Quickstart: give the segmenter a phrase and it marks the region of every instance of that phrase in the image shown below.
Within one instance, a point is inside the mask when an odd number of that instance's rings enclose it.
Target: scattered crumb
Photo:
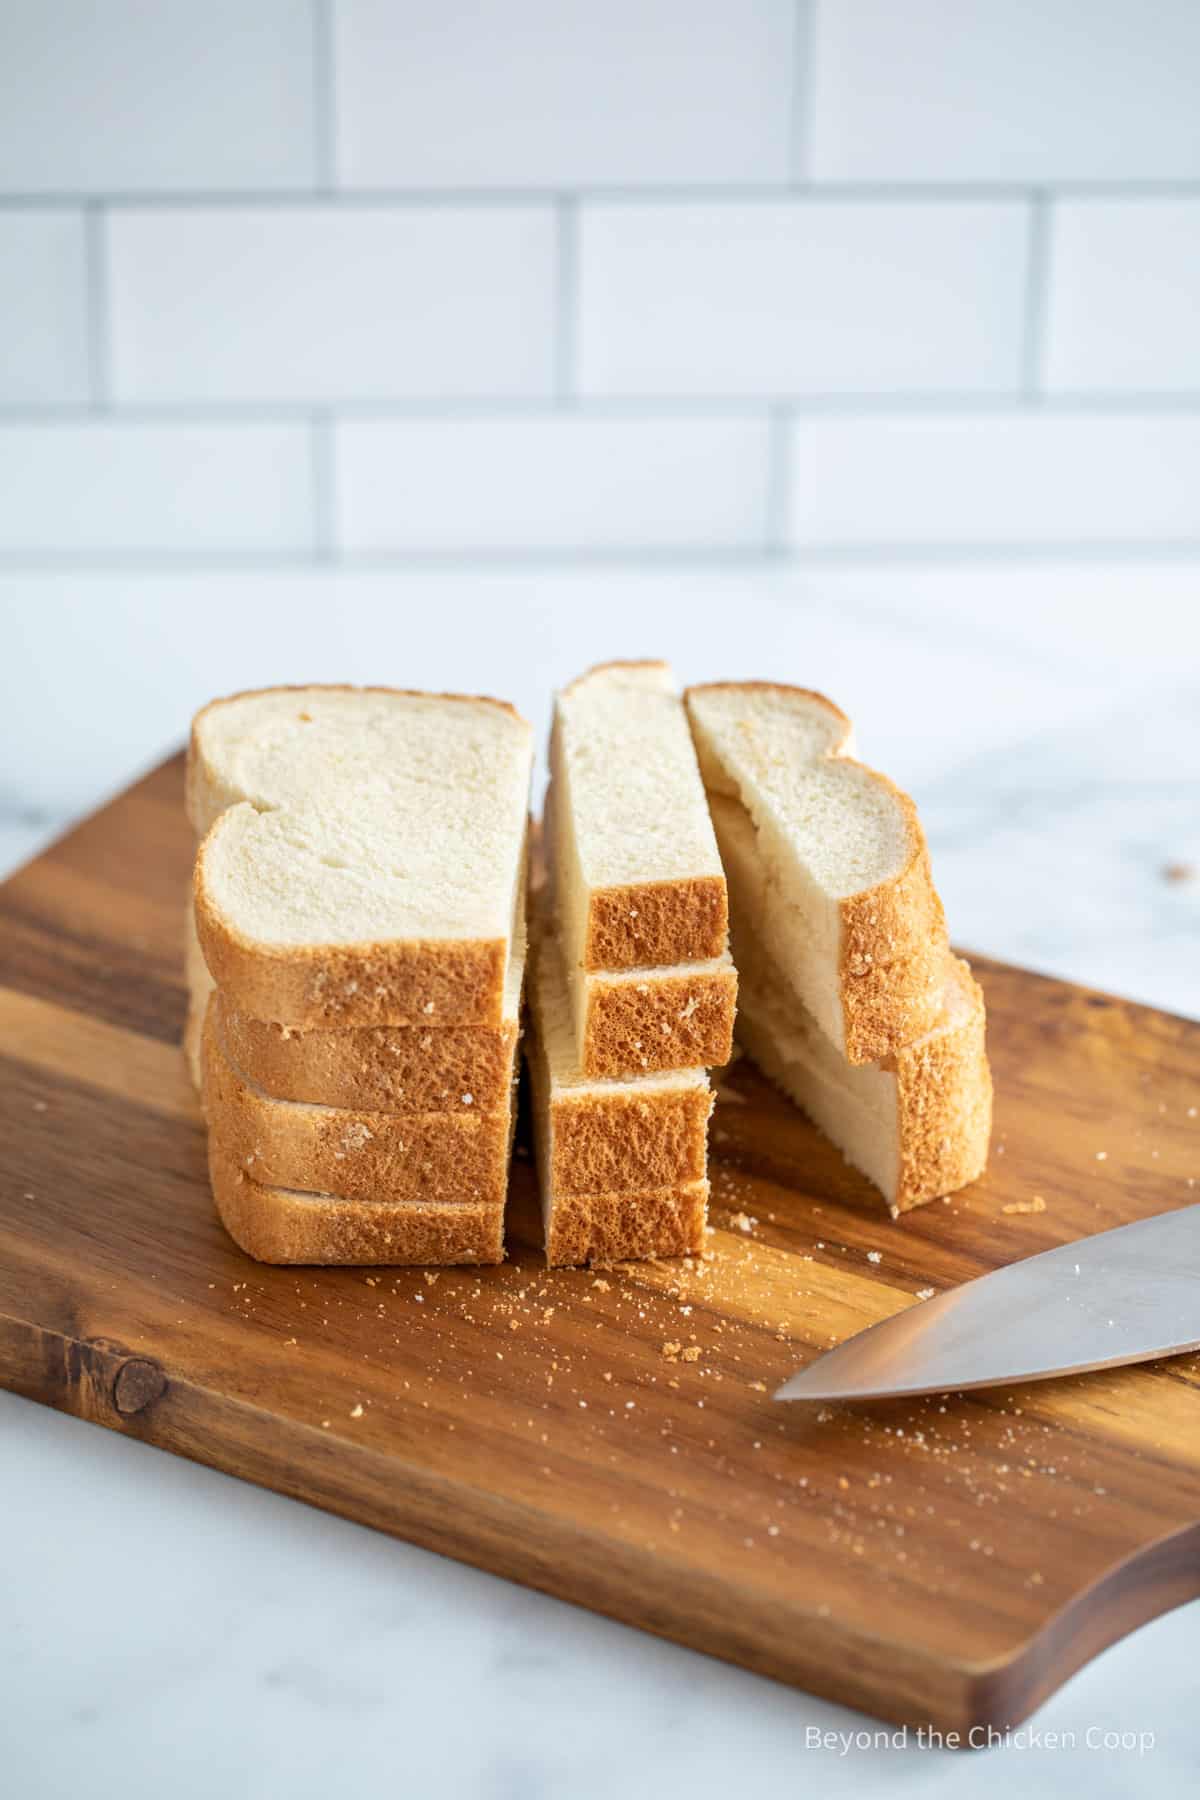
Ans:
[[[701,1349],[699,1345],[691,1345],[681,1351],[681,1359],[686,1362],[693,1363],[697,1362],[701,1355]]]
[[[867,1259],[870,1263],[878,1265],[882,1262],[882,1253],[877,1250],[872,1250],[867,1253]]]
[[[1180,861],[1168,863],[1163,866],[1161,872],[1162,879],[1169,884],[1177,885],[1187,883],[1195,878],[1195,866],[1187,862]]]
[[[1107,1152],[1103,1150],[1095,1152],[1095,1160],[1099,1161],[1103,1161],[1107,1159]]]
[[[732,1228],[748,1234],[756,1222],[751,1216],[743,1212],[737,1212],[730,1216],[729,1223]]]
[[[667,1359],[672,1361],[677,1360],[682,1349],[681,1343],[672,1341],[663,1343],[662,1350],[662,1355]]]
[[[425,1270],[424,1273],[424,1279],[429,1286],[435,1285],[439,1278],[439,1272]]]
[[[923,1301],[932,1298],[935,1294],[935,1288],[927,1287],[917,1291],[916,1296],[916,1300]]]
[[[1046,1211],[1046,1203],[1042,1195],[1034,1195],[1030,1200],[1013,1202],[1006,1204],[1002,1207],[1002,1212],[1006,1214],[1039,1214]]]
[[[593,1280],[592,1285],[594,1289],[604,1292],[610,1291],[611,1284],[607,1280],[598,1277]]]
[[[351,1411],[350,1416],[353,1420],[362,1417],[364,1409],[361,1403],[357,1403]]]

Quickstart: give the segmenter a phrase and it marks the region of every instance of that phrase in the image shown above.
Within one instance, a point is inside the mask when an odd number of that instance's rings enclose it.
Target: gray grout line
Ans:
[[[792,441],[791,412],[784,405],[771,408],[767,429],[767,488],[765,514],[765,549],[771,557],[783,557],[788,553],[791,509]]]
[[[1024,300],[1022,364],[1022,392],[1030,404],[1038,404],[1043,396],[1045,337],[1048,316],[1052,220],[1049,196],[1042,190],[1031,197],[1028,226],[1026,282]]]
[[[314,167],[316,187],[323,196],[329,196],[336,188],[337,169],[336,128],[336,77],[333,8],[333,0],[311,0],[313,39]]]
[[[111,398],[111,341],[108,266],[105,221],[102,201],[90,201],[85,207],[83,217],[85,257],[85,292],[90,412],[108,412]]]
[[[938,394],[775,395],[609,398],[572,398],[571,409],[587,419],[671,420],[685,418],[706,421],[765,417],[784,409],[792,416],[873,419],[944,417],[967,417],[973,420],[1008,419],[1032,412],[1066,416],[1141,417],[1200,415],[1200,388],[1169,393],[1063,392],[1031,396],[1022,392]],[[442,401],[329,399],[286,402],[122,404],[105,408],[113,423],[154,426],[197,424],[224,425],[310,423],[315,415],[328,419],[400,420],[551,417],[561,409],[555,395],[524,399],[468,398]],[[0,426],[73,424],[94,416],[94,406],[73,404],[37,406],[0,404]]]
[[[671,204],[776,202],[787,199],[817,203],[894,202],[898,204],[1022,200],[1037,191],[1068,199],[1124,199],[1183,198],[1200,200],[1200,181],[1183,179],[1156,181],[1033,182],[1017,180],[911,181],[881,180],[647,184],[642,186],[591,184],[570,191],[577,203]],[[511,207],[557,203],[563,189],[547,186],[509,187],[338,187],[327,190],[313,182],[270,189],[120,190],[99,194],[84,190],[0,193],[0,210],[77,207],[96,201],[112,208],[297,207],[327,204],[346,208],[447,206]]]
[[[810,177],[812,157],[816,89],[817,41],[816,17],[819,0],[793,0],[792,89],[790,115],[789,169],[792,188],[799,189]]]
[[[674,568],[776,572],[792,569],[951,567],[983,569],[1042,564],[1057,566],[1074,562],[1135,565],[1157,563],[1200,567],[1200,538],[1163,540],[1081,540],[1057,543],[903,544],[828,544],[787,548],[782,554],[771,554],[753,543],[740,548],[682,546],[662,549],[486,550],[336,553],[326,558],[311,553],[245,552],[171,553],[167,552],[23,553],[8,551],[0,554],[0,574],[103,576],[113,574],[181,576],[239,572],[249,575],[396,572],[453,572],[498,575],[547,570],[574,571],[617,569],[650,573]]]
[[[554,351],[554,383],[556,399],[560,407],[575,404],[578,388],[578,345],[580,288],[578,204],[572,196],[561,196],[556,205],[556,332]]]
[[[314,556],[319,563],[329,563],[338,559],[338,543],[336,455],[332,415],[326,411],[318,411],[311,416],[310,438]]]

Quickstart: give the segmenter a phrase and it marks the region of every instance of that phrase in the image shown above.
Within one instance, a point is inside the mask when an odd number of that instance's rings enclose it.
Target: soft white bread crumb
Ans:
[[[984,1171],[990,1133],[992,1088],[984,1044],[985,1024],[982,994],[964,962],[948,954],[940,1013],[933,1029],[882,1063],[850,1065],[792,993],[786,978],[753,937],[739,931],[735,909],[734,943],[739,969],[738,1039],[752,1058],[880,1190],[894,1214],[960,1189]]]
[[[712,959],[726,948],[727,916],[723,876],[684,710],[671,670],[663,663],[616,663],[591,670],[557,695],[550,751],[552,782],[547,804],[549,854],[564,951],[570,966],[614,969]]]
[[[941,1002],[946,941],[943,912],[931,880],[924,838],[912,802],[884,777],[848,757],[852,730],[844,714],[818,694],[763,683],[740,683],[693,688],[685,695],[734,906],[740,910],[824,1031],[853,1062],[875,1061],[934,1026]]]
[[[494,701],[382,691],[308,688],[244,695],[206,708],[195,720],[189,756],[189,811],[198,828],[213,819],[196,861],[196,925],[209,968],[238,1010],[301,1027],[414,1022],[499,1024],[524,850],[531,749],[529,727],[509,707]]]

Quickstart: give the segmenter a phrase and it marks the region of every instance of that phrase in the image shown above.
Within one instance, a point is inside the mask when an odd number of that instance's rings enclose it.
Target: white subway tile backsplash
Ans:
[[[895,0],[821,0],[817,7],[815,49],[816,86],[811,132],[813,175],[822,180],[902,181],[1188,179],[1200,178],[1200,9],[1193,0],[1109,0],[1085,6],[1074,0]]]
[[[544,397],[551,387],[554,331],[554,217],[548,205],[428,208],[338,207],[136,209],[114,213],[109,224],[114,393],[124,402],[326,402],[418,397]]]
[[[1054,204],[1045,378],[1048,389],[1144,392],[1200,391],[1200,199],[1144,197],[1137,200],[1063,199]]]
[[[5,0],[0,9],[0,188],[25,192],[282,188],[311,184],[315,167],[313,25],[310,7],[293,0],[209,0],[200,6],[185,0],[106,0],[95,6],[76,0]]]
[[[815,200],[740,203],[596,204],[582,208],[580,263],[581,389],[587,395],[765,395],[892,392],[1011,392],[1019,380],[1028,211],[1021,202],[840,202]]]
[[[1036,545],[1200,540],[1200,411],[1192,415],[1056,414],[797,419],[792,428],[790,540],[796,546]]]
[[[336,472],[341,544],[347,552],[564,551],[760,550],[765,542],[767,481],[767,427],[765,419],[627,419],[566,416],[346,421],[338,427]]]
[[[432,8],[423,0],[340,0],[336,10],[338,176],[343,185],[414,187],[784,181],[788,176],[796,6],[787,0],[605,0],[446,0]]]
[[[312,462],[309,429],[302,424],[169,425],[100,421],[0,425],[0,553],[9,554],[308,553],[312,544]]]
[[[82,403],[88,393],[88,367],[84,231],[82,215],[76,211],[23,209],[0,211],[0,405],[58,405]]]

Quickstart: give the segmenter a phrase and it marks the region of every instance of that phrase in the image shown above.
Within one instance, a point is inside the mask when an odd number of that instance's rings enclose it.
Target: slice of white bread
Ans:
[[[617,970],[711,960],[726,951],[728,923],[725,884],[682,702],[671,670],[661,662],[611,663],[588,671],[557,695],[550,745],[551,787],[547,802],[547,846],[564,953],[570,967]]]
[[[224,1227],[243,1251],[264,1263],[332,1265],[494,1264],[503,1260],[504,1203],[478,1201],[451,1203],[368,1201],[260,1185],[210,1135],[209,1172],[216,1209]]]
[[[948,954],[941,1009],[935,1027],[881,1062],[855,1065],[848,1062],[790,991],[786,979],[752,936],[744,938],[737,928],[735,908],[734,943],[740,974],[737,1038],[757,1064],[881,1191],[894,1216],[957,1190],[979,1177],[986,1165],[991,1124],[992,1084],[985,1049],[985,1011],[982,993],[964,961]]]
[[[210,1002],[204,1026],[202,1098],[210,1136],[256,1183],[367,1201],[477,1202],[504,1205],[513,1120],[510,1085],[508,1105],[489,1114],[472,1108],[426,1113],[399,1113],[280,1100],[263,1093],[234,1066],[221,1039],[218,1007]]]
[[[539,919],[531,952],[527,1054],[534,1110],[540,1129],[540,1162],[547,1191],[554,1197],[664,1188],[704,1179],[706,1171],[706,1133],[713,1099],[705,1071],[697,1068],[604,1081],[583,1074],[578,1063],[560,946],[554,934]]]
[[[890,780],[851,758],[852,729],[848,718],[820,694],[770,683],[744,682],[692,687],[685,697],[735,911],[742,897],[736,891],[746,861],[762,868],[764,901],[750,925],[825,1033],[855,1063],[875,1061],[935,1028],[941,1009],[947,939],[942,906],[932,883],[927,850],[914,805]]]
[[[478,1026],[395,1026],[303,1031],[236,1012],[218,992],[216,1001],[221,1035],[233,1062],[253,1084],[272,1097],[327,1105],[407,1112],[430,1112],[472,1105],[487,1113],[507,1107],[517,1042],[527,949],[524,890],[522,881],[505,989],[503,1023],[497,1028]],[[189,998],[183,1046],[196,1090],[201,1089],[203,1022],[214,984],[196,937],[193,909],[189,901],[185,929],[185,973]]]
[[[571,969],[568,986],[576,1056],[581,1072],[589,1077],[618,1078],[628,1074],[721,1066],[732,1054],[738,976],[729,951],[710,961],[611,972]]]
[[[700,1254],[704,1247],[709,1187],[707,1180],[698,1180],[662,1189],[649,1189],[631,1193],[558,1195],[549,1201],[543,1188],[544,1241],[547,1265],[553,1267],[640,1260]]]
[[[197,859],[194,888],[196,927],[207,966],[237,1012],[295,1027],[443,1024],[502,1025],[506,976],[524,854],[531,748],[529,726],[505,703],[482,699],[371,690],[305,688],[254,693],[215,703],[196,716],[189,753],[189,816],[206,834]]]

